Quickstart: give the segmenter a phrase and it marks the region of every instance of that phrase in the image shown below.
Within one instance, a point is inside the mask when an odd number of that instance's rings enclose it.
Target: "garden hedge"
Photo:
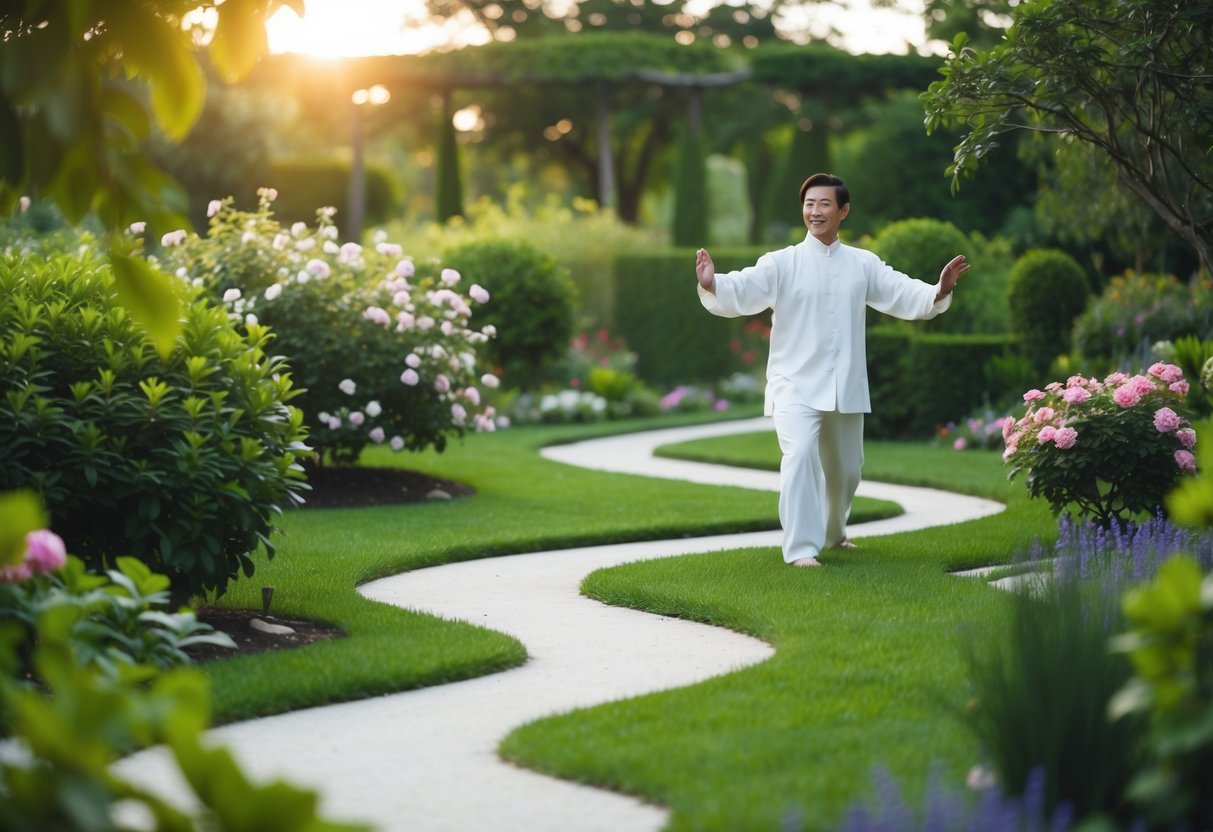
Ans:
[[[284,225],[288,226],[295,222],[315,223],[317,209],[326,206],[337,207],[336,223],[340,228],[348,217],[351,169],[348,161],[325,159],[294,159],[271,161],[262,181],[255,184],[271,186],[279,192],[273,206],[275,218]],[[390,175],[379,166],[368,164],[365,169],[364,227],[379,225],[390,219],[397,201]]]

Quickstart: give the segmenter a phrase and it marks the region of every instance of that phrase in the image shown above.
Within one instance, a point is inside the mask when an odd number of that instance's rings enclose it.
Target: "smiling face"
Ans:
[[[824,245],[830,245],[838,239],[838,232],[842,221],[849,212],[850,204],[839,206],[835,187],[828,185],[817,185],[806,190],[802,208],[804,220],[809,233]]]

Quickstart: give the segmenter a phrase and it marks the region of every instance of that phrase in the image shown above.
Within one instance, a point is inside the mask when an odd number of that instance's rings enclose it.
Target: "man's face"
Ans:
[[[841,222],[849,212],[849,204],[841,207],[838,205],[835,187],[828,185],[812,186],[806,191],[802,208],[804,221],[809,232],[822,244],[829,245],[836,241]]]

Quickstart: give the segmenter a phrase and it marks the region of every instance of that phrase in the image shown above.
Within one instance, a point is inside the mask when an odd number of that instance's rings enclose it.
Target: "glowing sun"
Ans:
[[[292,52],[321,57],[346,57],[380,55],[416,54],[443,47],[479,44],[489,41],[489,34],[465,12],[443,18],[431,17],[421,0],[306,0],[305,15],[301,18],[288,8],[282,8],[269,19],[266,25],[270,51],[276,53]]]

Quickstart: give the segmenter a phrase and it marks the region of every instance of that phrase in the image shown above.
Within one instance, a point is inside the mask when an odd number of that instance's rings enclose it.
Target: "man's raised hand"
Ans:
[[[715,269],[713,260],[706,250],[701,248],[696,252],[696,261],[695,265],[697,278],[704,290],[710,293],[714,293],[715,287]]]
[[[941,272],[937,301],[951,293],[960,276],[970,267],[962,253],[947,263]]]

